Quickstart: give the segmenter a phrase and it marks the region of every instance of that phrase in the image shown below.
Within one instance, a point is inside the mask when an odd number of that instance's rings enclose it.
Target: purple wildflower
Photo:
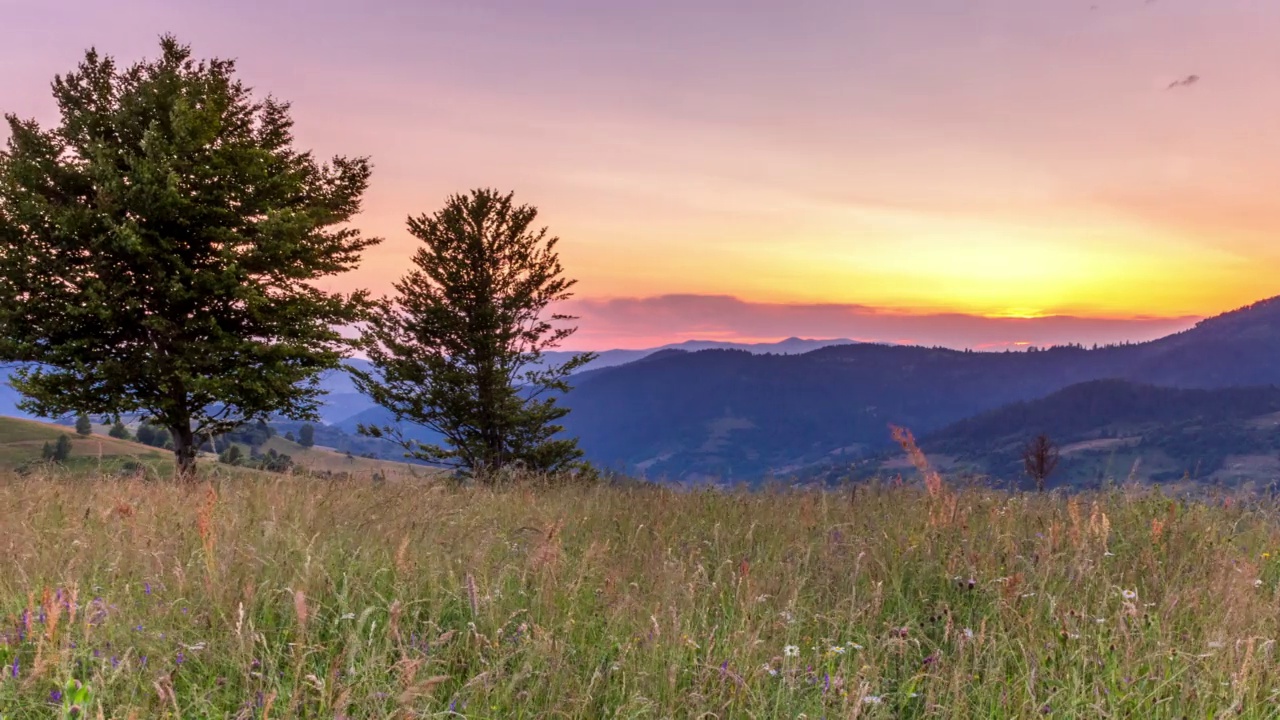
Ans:
[[[50,692],[49,701],[52,704],[57,704],[61,703],[62,699],[62,693],[59,689],[55,689]]]
[[[10,673],[11,677],[15,679],[19,677],[20,673],[20,667],[19,660],[15,655],[15,657],[10,668]]]

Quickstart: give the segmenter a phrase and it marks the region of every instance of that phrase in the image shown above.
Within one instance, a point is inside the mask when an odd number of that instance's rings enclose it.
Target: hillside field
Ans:
[[[25,419],[0,416],[0,472],[39,469],[51,474],[68,473],[123,474],[140,472],[154,480],[173,476],[173,459],[170,451],[107,436],[109,426],[95,425],[90,436],[78,436],[72,427]],[[306,473],[330,473],[367,479],[376,473],[383,477],[425,478],[437,471],[423,466],[399,462],[347,456],[331,449],[317,446],[309,449],[276,435],[263,444],[262,451],[272,450],[290,455],[299,471]],[[55,443],[62,434],[71,438],[71,458],[60,466],[41,467],[41,452],[45,443]],[[238,476],[261,474],[257,471],[218,464],[216,455],[205,453],[200,458],[201,465],[214,474]]]
[[[5,719],[55,717],[67,681],[84,683],[89,718],[636,718],[1275,717],[1280,627],[1280,512],[1226,497],[1196,504],[1134,488],[1066,497],[881,484],[835,490],[681,491],[649,485],[545,486],[490,490],[426,482],[319,481],[295,477],[216,478],[186,485],[113,478],[0,475],[0,510],[5,568],[0,577],[0,713]]]

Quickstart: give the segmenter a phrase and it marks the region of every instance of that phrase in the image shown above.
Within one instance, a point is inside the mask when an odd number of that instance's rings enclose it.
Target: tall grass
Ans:
[[[86,718],[645,717],[771,718],[1010,717],[1267,717],[1276,716],[1280,530],[1272,510],[1233,504],[1191,504],[1136,490],[1073,497],[879,486],[840,491],[684,492],[644,486],[488,490],[417,484],[240,478],[189,486],[124,479],[6,477],[0,485],[0,717],[55,717],[68,710],[78,682]]]

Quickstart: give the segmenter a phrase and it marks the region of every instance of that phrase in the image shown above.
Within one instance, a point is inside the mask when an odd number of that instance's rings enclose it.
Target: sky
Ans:
[[[568,308],[582,318],[570,348],[644,347],[693,338],[758,341],[804,336],[995,348],[1014,345],[1150,339],[1280,292],[1280,91],[1272,79],[1280,61],[1280,4],[1270,0],[608,0],[224,0],[220,2],[139,0],[0,0],[0,110],[53,123],[57,116],[48,88],[53,75],[71,70],[91,45],[125,63],[156,55],[158,35],[173,32],[200,56],[234,57],[247,84],[292,103],[298,144],[322,155],[368,155],[376,167],[359,227],[386,240],[332,287],[383,290],[404,271],[417,242],[405,230],[406,216],[436,211],[450,194],[485,185],[515,191],[518,200],[536,205],[577,285]]]

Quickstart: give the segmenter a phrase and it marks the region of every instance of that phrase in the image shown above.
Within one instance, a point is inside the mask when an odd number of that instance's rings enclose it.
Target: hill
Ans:
[[[830,347],[795,356],[761,355],[721,350],[666,354],[637,363],[582,374],[565,403],[574,409],[565,422],[567,433],[579,436],[590,458],[610,468],[675,479],[712,478],[750,480],[879,452],[889,444],[887,425],[894,422],[924,436],[970,416],[1016,402],[1037,399],[1077,383],[1110,378],[1182,388],[1206,388],[1280,383],[1280,299],[1272,299],[1202,322],[1188,331],[1147,343],[1089,349],[1073,346],[1017,352],[972,352],[933,348],[864,344]]]
[[[71,457],[64,465],[73,468],[101,468],[108,471],[137,468],[144,466],[165,474],[172,473],[172,458],[169,452],[135,442],[108,437],[104,431],[88,436],[79,436],[69,427],[22,418],[0,416],[0,468],[9,470],[27,468],[40,462],[42,449],[45,443],[56,443],[59,437],[65,435],[71,439]]]
[[[756,354],[799,354],[823,347],[852,344],[856,342],[848,339],[808,339],[792,337],[781,341],[768,343],[740,343],[698,340],[692,340],[644,349],[615,349],[600,351],[594,360],[578,370],[578,375],[626,364],[674,351],[689,352],[713,349],[734,349]],[[383,423],[382,414],[373,409],[377,407],[365,396],[357,391],[347,372],[338,371],[326,373],[321,377],[321,387],[326,391],[321,412],[323,422],[343,428],[346,432],[353,433],[356,425],[362,422]],[[580,353],[574,351],[547,351],[543,361],[552,365],[564,363]],[[367,371],[371,366],[367,360],[352,357],[345,364]],[[4,396],[0,394],[0,409],[3,408]]]
[[[1273,386],[1244,388],[1184,389],[1152,386],[1119,380],[1102,380],[1074,385],[1039,400],[1015,403],[954,424],[920,439],[920,447],[947,470],[985,474],[1007,480],[1023,478],[1020,453],[1023,444],[1036,433],[1045,433],[1062,448],[1062,459],[1051,483],[1079,487],[1130,474],[1142,479],[1168,482],[1184,478],[1222,483],[1266,485],[1280,478],[1280,388]]]

